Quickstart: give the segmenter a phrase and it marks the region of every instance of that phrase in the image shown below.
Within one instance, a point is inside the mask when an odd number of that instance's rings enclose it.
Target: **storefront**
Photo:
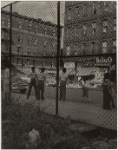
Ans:
[[[75,61],[71,62],[65,62],[64,65],[65,68],[66,66],[67,70],[74,70],[70,72],[69,74],[68,72],[69,78],[71,81],[75,81],[75,77],[76,78],[76,82],[78,82],[81,78],[82,76],[87,82],[87,80],[91,81],[90,80],[94,82],[94,83],[101,84],[102,84],[104,76],[104,73],[109,72],[109,69],[112,62],[116,62],[116,55],[114,54],[109,55],[95,56],[87,57],[75,58],[71,58],[71,61],[74,60],[76,61],[74,62]],[[71,72],[73,73],[71,76],[71,73]]]

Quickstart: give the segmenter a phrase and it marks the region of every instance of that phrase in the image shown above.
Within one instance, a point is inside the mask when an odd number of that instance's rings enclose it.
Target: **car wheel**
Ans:
[[[20,89],[20,93],[25,93],[26,91],[26,89],[22,89],[21,91]]]

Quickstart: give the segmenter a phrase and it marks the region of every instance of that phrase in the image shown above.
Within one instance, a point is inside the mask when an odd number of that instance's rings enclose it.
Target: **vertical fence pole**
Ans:
[[[9,40],[10,44],[9,51],[9,56],[10,70],[9,80],[10,82],[10,88],[9,86],[10,90],[10,94],[9,92],[10,96],[10,103],[11,101],[11,83],[12,85],[11,80],[11,75],[12,63],[11,64],[12,58],[12,4],[10,4],[10,42]]]
[[[59,59],[60,45],[60,1],[58,1],[57,4],[57,62],[56,60],[57,64],[56,62],[57,73],[57,77],[56,80],[57,78],[56,92],[56,114],[58,117],[58,106],[59,92],[58,94],[59,86]]]

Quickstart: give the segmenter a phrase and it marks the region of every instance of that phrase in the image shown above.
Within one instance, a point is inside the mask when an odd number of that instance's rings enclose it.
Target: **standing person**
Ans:
[[[10,99],[10,71],[8,62],[7,62],[5,67],[3,81],[3,99],[5,100],[5,104],[8,104]]]
[[[27,76],[31,78],[30,80],[28,92],[27,97],[28,100],[31,92],[32,87],[34,87],[35,92],[35,96],[37,100],[37,90],[36,83],[38,78],[36,73],[35,72],[35,67],[33,67],[31,68],[32,72]]]
[[[46,80],[45,68],[41,68],[41,71],[39,75],[38,76],[37,88],[38,92],[38,99],[39,101],[41,97],[41,100],[44,100],[44,84]]]
[[[66,68],[63,68],[62,70],[62,74],[60,76],[60,100],[66,100],[66,85],[67,79]]]
[[[110,74],[109,73],[105,73],[104,76],[103,89],[103,108],[109,110],[111,110],[112,96],[112,92],[111,94],[112,90],[111,92],[111,87]]]
[[[113,108],[115,108],[115,104],[116,94],[117,87],[116,82],[117,82],[116,77],[117,76],[116,73],[116,65],[113,61],[113,63],[111,63],[110,72],[110,78],[112,86],[111,90],[112,92],[112,98],[113,96],[112,100],[112,104]]]
[[[82,87],[82,97],[85,98],[85,97],[88,98],[88,89],[86,85],[85,79],[83,78],[81,78],[80,83],[80,84]]]

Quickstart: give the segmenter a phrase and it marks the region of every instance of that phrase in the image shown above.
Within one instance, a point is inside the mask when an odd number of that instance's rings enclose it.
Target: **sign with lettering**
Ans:
[[[95,66],[110,66],[111,62],[112,64],[113,58],[109,56],[110,57],[96,57],[95,62]]]
[[[88,59],[86,58],[85,57],[82,61],[81,59],[81,63],[82,67],[91,67],[96,66],[94,67],[100,66],[104,66],[102,67],[106,66],[110,66],[110,65],[113,61],[114,58],[111,56],[106,56],[108,57],[104,56],[100,56],[96,57],[93,57],[92,59],[92,57]]]

